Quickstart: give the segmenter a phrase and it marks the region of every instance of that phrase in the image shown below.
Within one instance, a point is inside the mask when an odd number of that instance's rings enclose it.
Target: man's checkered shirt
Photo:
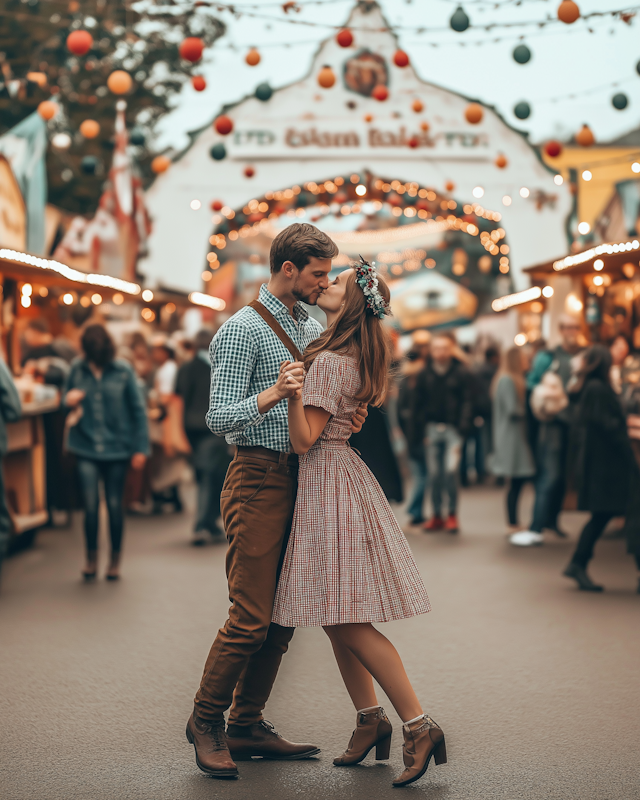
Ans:
[[[244,307],[223,324],[212,340],[210,347],[211,375],[210,406],[205,420],[214,434],[225,436],[227,443],[244,446],[261,446],[280,452],[290,452],[287,401],[281,401],[265,415],[258,413],[257,395],[276,383],[282,361],[295,359],[258,313],[249,307]],[[294,305],[295,322],[284,304],[269,292],[265,283],[260,289],[259,300],[274,316],[301,352],[322,333],[323,327],[311,317],[301,303]]]

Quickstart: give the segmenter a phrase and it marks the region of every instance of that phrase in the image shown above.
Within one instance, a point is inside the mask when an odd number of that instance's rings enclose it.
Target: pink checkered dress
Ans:
[[[397,522],[378,482],[362,460],[348,445],[352,417],[359,403],[354,398],[361,384],[356,359],[326,351],[316,358],[306,378],[303,393],[303,405],[320,407],[333,414],[316,444],[300,459],[298,492],[291,533],[275,598],[273,622],[286,627],[299,627],[389,621],[429,612],[430,606],[424,586],[406,539]]]

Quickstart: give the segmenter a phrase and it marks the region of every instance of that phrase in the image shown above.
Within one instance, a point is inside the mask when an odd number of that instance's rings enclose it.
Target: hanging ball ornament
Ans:
[[[453,192],[455,189],[455,183],[452,181],[447,181],[445,184],[445,188],[447,192]]]
[[[479,103],[473,102],[466,107],[465,112],[465,117],[467,121],[471,124],[478,124],[482,121],[484,112],[482,107]]]
[[[171,164],[171,160],[166,156],[162,155],[158,155],[152,160],[151,164],[151,168],[154,173],[159,174],[164,173],[168,169]]]
[[[515,61],[520,64],[524,64],[528,63],[531,59],[531,52],[529,48],[524,44],[520,44],[514,49],[512,54]]]
[[[508,161],[504,154],[500,153],[496,158],[494,163],[497,168],[502,169],[506,168],[508,165]]]
[[[260,53],[258,51],[254,46],[248,52],[245,58],[245,62],[250,66],[256,66],[260,63],[261,59]]]
[[[620,110],[624,110],[628,105],[628,97],[623,93],[616,93],[612,98],[612,104],[615,109]]]
[[[327,89],[332,87],[336,83],[336,78],[335,74],[332,69],[329,65],[323,66],[318,74],[317,79],[318,84],[323,88]]]
[[[198,37],[187,37],[181,44],[179,48],[179,54],[181,58],[190,62],[195,63],[201,59],[204,48],[204,42]]]
[[[84,174],[89,175],[95,175],[98,167],[98,160],[96,156],[89,155],[82,158],[81,163],[81,169]]]
[[[211,204],[211,210],[215,212],[220,212],[224,206],[224,204],[219,200],[214,200]]]
[[[38,114],[46,121],[51,120],[55,116],[57,112],[59,107],[57,103],[50,101],[42,101],[37,108]]]
[[[364,117],[364,121],[368,123],[372,122],[374,118],[372,114],[366,114]]]
[[[559,156],[562,152],[563,148],[561,143],[555,140],[551,140],[545,144],[544,149],[545,153],[548,157],[555,158]]]
[[[430,128],[430,126],[428,122],[424,121],[422,123],[421,121],[420,127],[423,132],[428,132]]]
[[[116,70],[110,74],[107,80],[107,85],[110,91],[114,94],[120,95],[125,94],[130,91],[133,82],[130,75],[126,72],[122,70]]]
[[[388,89],[384,84],[379,84],[375,86],[372,92],[372,97],[380,102],[386,101],[389,95]]]
[[[640,76],[640,61],[638,61],[636,65],[636,71]]]
[[[450,19],[450,27],[457,32],[465,32],[469,27],[470,21],[462,6],[458,6],[458,7]]]
[[[524,101],[520,101],[514,108],[514,115],[519,119],[523,120],[528,118],[531,113],[531,109],[529,104]]]
[[[130,143],[135,146],[144,146],[146,139],[144,131],[140,128],[133,128],[130,134],[129,139]]]
[[[69,34],[66,41],[67,49],[74,55],[79,56],[83,56],[87,54],[93,45],[93,37],[87,30],[76,30]]]
[[[580,130],[575,136],[576,142],[580,145],[584,147],[588,147],[593,145],[595,141],[595,138],[591,130],[588,125],[584,124]]]
[[[410,138],[408,142],[408,146],[413,149],[417,148],[419,145],[419,140],[417,136],[414,136]]]
[[[245,177],[250,178],[252,178],[255,174],[255,170],[252,166],[249,166],[245,167],[244,172]]]
[[[209,154],[212,159],[218,161],[225,159],[226,155],[226,149],[224,144],[219,143],[212,146],[209,151]]]
[[[82,122],[79,129],[82,136],[86,139],[94,139],[99,135],[100,131],[100,126],[98,122],[91,119],[87,119]]]
[[[255,92],[255,96],[259,101],[265,102],[269,101],[273,94],[273,91],[269,83],[260,83],[256,88]]]
[[[559,20],[567,24],[573,24],[580,16],[580,11],[578,5],[572,0],[562,0],[557,11],[557,15]]]
[[[204,77],[200,75],[192,76],[192,85],[195,91],[200,92],[206,90],[206,81]]]
[[[422,102],[418,99],[415,99],[412,104],[412,110],[416,113],[420,113],[424,110],[424,106]]]
[[[233,129],[233,122],[227,115],[222,115],[215,119],[214,126],[217,133],[224,136],[228,135]]]
[[[393,58],[394,64],[398,67],[403,68],[409,65],[409,56],[405,51],[398,49],[394,54]]]
[[[350,47],[353,43],[354,39],[353,35],[350,30],[346,29],[342,29],[336,36],[336,40],[339,45],[344,48]]]

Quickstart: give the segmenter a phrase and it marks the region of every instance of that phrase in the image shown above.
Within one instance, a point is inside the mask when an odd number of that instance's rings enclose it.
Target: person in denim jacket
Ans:
[[[111,561],[106,577],[110,580],[118,580],[124,520],[123,499],[126,476],[130,465],[135,469],[142,469],[149,453],[149,440],[147,416],[134,371],[127,362],[115,359],[115,346],[106,329],[100,325],[90,325],[85,329],[81,342],[84,355],[74,362],[65,387],[64,402],[71,411],[67,420],[68,430],[67,449],[76,455],[85,508],[86,569],[82,572],[86,581],[96,577],[98,548],[99,502],[99,481],[103,480],[108,511],[111,545]]]

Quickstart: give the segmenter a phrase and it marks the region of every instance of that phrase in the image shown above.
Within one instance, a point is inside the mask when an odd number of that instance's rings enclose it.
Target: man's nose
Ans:
[[[319,286],[325,291],[328,287],[329,283],[328,276],[325,276],[320,282]]]

